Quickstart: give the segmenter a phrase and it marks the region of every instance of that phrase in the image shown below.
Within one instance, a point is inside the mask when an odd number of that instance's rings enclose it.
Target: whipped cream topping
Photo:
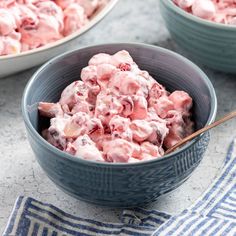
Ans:
[[[81,72],[81,80],[75,81],[67,86],[62,92],[60,100],[56,103],[40,102],[38,108],[41,116],[50,118],[50,127],[42,132],[43,137],[50,143],[61,150],[83,159],[102,162],[125,163],[130,163],[154,159],[164,155],[164,150],[174,145],[182,139],[193,132],[193,128],[194,124],[191,120],[191,115],[192,99],[187,92],[181,91],[168,92],[165,88],[150,76],[148,72],[140,69],[127,51],[123,50],[111,55],[103,53],[98,54],[92,57],[89,62],[87,67],[83,68]]]
[[[0,0],[0,55],[16,54],[24,51],[34,49],[55,41],[81,29],[85,25],[96,10],[102,5],[106,4],[107,0],[45,0]]]
[[[236,25],[236,1],[234,0],[173,0],[179,7],[192,14],[203,19],[210,20],[215,22],[220,23],[231,25]]]

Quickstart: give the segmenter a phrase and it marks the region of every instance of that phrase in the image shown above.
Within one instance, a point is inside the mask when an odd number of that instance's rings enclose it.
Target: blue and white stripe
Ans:
[[[195,213],[191,213],[187,210],[175,217],[172,217],[169,221],[165,223],[156,230],[153,235],[158,236],[201,236],[199,235],[206,236],[221,236],[225,235],[230,236],[236,236],[236,222],[231,222],[233,221],[220,219],[213,217],[208,217],[200,215]]]
[[[221,174],[206,192],[195,204],[178,215],[171,218],[164,223],[155,231],[153,235],[160,236],[193,236],[197,235],[208,236],[218,236],[224,235],[231,236],[236,236],[236,144],[234,140],[230,146],[224,167]]]
[[[145,236],[149,235],[161,224],[171,217],[168,214],[156,211],[150,211],[140,208],[134,209],[131,216],[128,211],[124,211],[121,217],[122,223],[105,223],[89,219],[85,219],[68,214],[50,204],[43,203],[31,198],[19,197],[16,203],[8,225],[3,235],[8,236],[12,235],[17,236],[40,236],[56,236],[64,234],[69,235],[121,235],[136,235]],[[131,218],[135,216],[139,221],[135,224],[131,224]]]
[[[230,217],[224,216],[230,219],[234,219],[235,215],[233,218],[230,213],[231,209],[236,215],[236,206],[235,208],[236,200],[236,180],[235,182],[236,176],[236,157],[228,162],[223,170],[222,174],[213,185],[210,189],[210,191],[207,191],[200,200],[198,200],[196,204],[191,208],[192,211],[197,212],[200,214],[207,215],[214,215],[215,212],[219,218],[219,211],[228,211]],[[227,203],[231,204],[231,207],[226,207]]]

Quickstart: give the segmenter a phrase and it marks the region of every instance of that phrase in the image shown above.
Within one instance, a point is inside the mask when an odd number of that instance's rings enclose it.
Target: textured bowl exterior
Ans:
[[[101,205],[113,207],[132,207],[149,203],[155,200],[160,196],[180,186],[189,176],[198,165],[202,159],[205,151],[209,142],[209,137],[208,133],[203,136],[188,149],[177,155],[172,160],[164,159],[156,164],[151,162],[137,166],[109,166],[90,165],[87,163],[76,165],[74,161],[63,158],[63,155],[57,156],[49,149],[45,149],[42,145],[39,145],[36,137],[30,134],[28,129],[28,135],[30,142],[32,148],[40,165],[48,176],[57,186],[70,195],[81,200]]]
[[[55,42],[49,44],[42,47],[24,52],[14,55],[0,56],[0,78],[28,69],[41,64],[57,55],[65,52],[79,47],[80,36],[89,30],[94,26],[108,14],[119,0],[110,0],[106,6],[98,10],[89,23],[85,26],[78,32],[76,32]]]
[[[160,5],[161,13],[163,17],[167,27],[172,37],[180,47],[184,49],[190,56],[192,58],[202,64],[206,65],[211,68],[221,71],[233,73],[236,73],[236,27],[219,24],[204,20],[194,16],[186,12],[175,5],[172,0],[160,0]]]
[[[114,53],[122,49],[128,50],[134,59],[141,68],[150,72],[159,82],[164,84],[169,90],[182,89],[189,92],[195,102],[193,111],[196,121],[197,129],[212,122],[214,119],[216,111],[216,99],[214,90],[210,82],[202,71],[188,60],[177,54],[165,49],[139,44],[109,44],[85,48],[69,53],[65,54],[50,61],[38,70],[28,84],[23,95],[22,106],[23,117],[25,122],[29,141],[37,159],[39,164],[51,180],[61,189],[71,195],[77,198],[88,202],[111,207],[131,207],[148,203],[155,200],[161,195],[170,191],[181,185],[190,175],[200,162],[207,147],[209,140],[209,133],[202,135],[175,152],[164,157],[149,161],[131,164],[121,164],[101,163],[89,161],[74,157],[59,150],[52,146],[40,136],[39,131],[40,121],[37,110],[38,101],[57,101],[63,88],[73,81],[78,79],[81,69],[87,64],[90,57],[95,54],[101,52]]]

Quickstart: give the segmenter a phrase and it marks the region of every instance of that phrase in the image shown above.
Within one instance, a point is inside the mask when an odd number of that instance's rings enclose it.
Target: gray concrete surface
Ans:
[[[101,220],[118,222],[119,210],[103,208],[88,204],[77,200],[67,195],[57,188],[45,175],[37,163],[27,141],[25,130],[22,119],[20,106],[22,94],[25,86],[28,80],[35,70],[33,69],[0,80],[0,194],[0,233],[2,232],[6,224],[16,198],[20,195],[30,196],[42,201],[52,203],[70,213],[84,217]],[[148,0],[144,1],[136,0],[121,0],[115,8],[103,21],[90,31],[83,36],[78,47],[100,43],[111,42],[143,42],[162,46],[173,50],[182,53],[177,47],[171,39],[166,29],[160,16],[157,0]],[[220,170],[229,144],[235,134],[236,119],[214,129],[211,133],[211,141],[208,149],[203,161],[188,181],[174,191],[161,197],[159,200],[148,207],[168,212],[172,214],[178,213],[193,203],[207,188],[212,182]],[[218,101],[218,118],[236,108],[236,80],[235,76],[212,71],[202,66],[202,68],[209,76],[216,90]]]

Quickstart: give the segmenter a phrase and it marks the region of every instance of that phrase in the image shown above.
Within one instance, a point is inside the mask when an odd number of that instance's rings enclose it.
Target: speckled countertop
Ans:
[[[70,213],[81,216],[101,220],[118,222],[119,210],[113,209],[103,208],[88,204],[70,197],[57,188],[46,176],[36,161],[27,141],[25,130],[21,115],[21,98],[25,85],[35,70],[34,69],[1,79],[0,80],[0,196],[0,233],[2,233],[16,198],[20,195],[30,196],[42,201],[52,203]],[[114,9],[105,19],[89,32],[82,36],[79,47],[93,44],[109,42],[143,42],[162,46],[178,52],[182,53],[177,47],[171,39],[161,19],[157,0],[121,0]],[[209,147],[201,164],[187,182],[173,192],[159,198],[159,200],[148,207],[157,209],[174,214],[179,212],[193,203],[207,188],[219,172],[229,144],[235,134],[236,120],[233,120],[211,131],[211,141]],[[209,69],[202,67],[211,80],[216,90],[218,101],[218,118],[236,108],[236,76],[215,72]]]

